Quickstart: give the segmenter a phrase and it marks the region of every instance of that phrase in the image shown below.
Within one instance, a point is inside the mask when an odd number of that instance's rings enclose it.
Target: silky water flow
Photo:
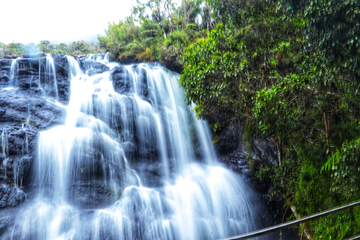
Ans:
[[[196,119],[192,111],[194,106],[189,107],[184,102],[184,93],[178,85],[179,75],[171,72],[156,64],[142,64],[123,66],[109,62],[107,55],[101,57],[90,56],[86,61],[97,61],[108,66],[111,70],[98,74],[92,75],[82,71],[77,60],[69,56],[69,81],[71,81],[71,94],[68,106],[64,106],[67,112],[65,123],[40,133],[38,141],[38,152],[32,171],[38,191],[33,199],[27,201],[27,205],[18,216],[11,235],[11,239],[77,239],[127,239],[181,239],[185,240],[198,239],[216,239],[255,230],[258,226],[257,213],[255,209],[252,193],[240,177],[221,166],[217,161],[207,122]],[[111,73],[114,69],[123,73],[122,91],[115,92]],[[46,60],[46,68],[55,75],[53,60],[49,54]],[[56,75],[51,81],[52,88],[56,90]],[[56,101],[57,93],[51,95]]]

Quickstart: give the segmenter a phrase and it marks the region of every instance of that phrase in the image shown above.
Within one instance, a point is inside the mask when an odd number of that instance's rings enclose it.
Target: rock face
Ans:
[[[59,54],[51,54],[53,66],[49,60],[49,56],[42,54],[35,55],[13,56],[0,59],[0,130],[2,145],[6,147],[0,149],[0,183],[5,185],[1,188],[0,199],[0,208],[11,206],[22,201],[22,197],[14,192],[15,186],[25,185],[31,182],[28,178],[27,172],[35,156],[38,132],[63,123],[66,115],[65,109],[44,99],[43,96],[57,97],[62,104],[67,105],[70,97],[69,64],[67,57]],[[242,138],[243,126],[236,122],[232,122],[217,132],[217,142],[215,146],[220,160],[235,171],[241,173],[261,191],[267,191],[271,187],[259,182],[254,175],[250,167],[257,168],[258,162],[253,160],[251,165],[248,157],[265,161],[271,164],[276,164],[277,156],[276,148],[268,142],[253,138],[253,147],[248,154],[245,148],[245,143]],[[104,72],[110,72],[115,91],[124,95],[130,91],[131,85],[128,74],[124,66],[118,66],[111,70],[104,64],[94,61],[98,56],[94,55],[93,59],[86,56],[75,57],[83,71],[90,76]],[[144,143],[145,148],[139,149],[133,144],[129,142],[125,152],[129,156],[139,157],[147,159],[149,164],[135,166],[139,171],[150,175],[149,179],[155,179],[161,175],[156,162],[150,162],[159,155],[156,149],[152,149]],[[146,101],[151,102],[155,99],[149,99],[146,71],[137,65],[133,65],[133,69],[139,76],[140,86],[137,90],[139,96]],[[221,116],[215,113],[208,119],[209,123],[222,121]],[[126,105],[128,110],[135,108],[130,100]],[[139,144],[141,140],[134,136],[134,143]],[[78,188],[86,188],[86,184],[79,184]],[[117,111],[120,117],[121,112],[120,107]],[[119,131],[118,126],[110,126]],[[95,114],[102,111],[95,109]],[[156,185],[155,181],[149,185]],[[133,118],[130,113],[129,118]]]
[[[10,59],[0,58],[0,87],[2,88],[8,85],[10,81],[10,71],[11,67],[12,59]]]
[[[81,67],[84,71],[91,70],[92,70],[90,75],[92,75],[104,72],[104,71],[108,71],[110,69],[107,66],[99,62],[97,62],[90,60],[84,60],[86,61],[81,61]]]
[[[34,159],[37,154],[37,143],[39,132],[64,123],[66,116],[65,108],[55,103],[51,100],[46,100],[47,96],[58,99],[61,104],[67,105],[70,97],[70,87],[69,74],[71,70],[66,56],[59,54],[48,55],[40,53],[41,54],[18,56],[8,56],[0,59],[0,139],[1,143],[0,150],[0,210],[17,206],[31,194],[29,186],[34,182],[29,173]],[[108,191],[104,186],[89,186],[85,182],[77,184],[72,192],[100,192],[95,197],[101,200],[89,202],[92,196],[75,196],[76,201],[86,206],[90,205],[94,202],[109,202],[107,195]],[[109,71],[108,66],[83,57],[77,58],[83,71],[87,71],[88,75]],[[116,70],[112,73],[115,80],[119,79],[121,70]],[[2,229],[2,219],[0,219],[0,237]]]
[[[0,58],[0,189],[0,239],[8,228],[13,224],[15,212],[14,208],[26,199],[32,196],[31,192],[33,181],[29,173],[33,162],[37,155],[37,144],[39,132],[64,123],[66,115],[66,109],[43,96],[56,97],[61,104],[67,105],[70,98],[70,86],[69,75],[71,71],[67,57],[59,54],[52,54],[53,66],[45,54],[36,54],[38,55],[15,56]],[[220,161],[224,163],[233,170],[242,174],[257,189],[263,193],[267,193],[271,188],[270,184],[261,183],[257,180],[249,164],[249,157],[266,161],[270,164],[276,164],[277,158],[276,148],[266,140],[252,139],[253,145],[252,149],[248,150],[242,135],[244,126],[237,122],[232,122],[216,133],[218,141],[215,145]],[[158,149],[153,147],[152,141],[145,142],[135,134],[130,142],[124,142],[126,155],[135,159],[146,159],[146,164],[139,162],[132,162],[132,167],[144,177],[146,186],[157,187],[163,174],[161,164],[153,159],[159,159]],[[81,179],[69,189],[69,199],[73,199],[72,204],[88,208],[95,208],[110,205],[115,196],[111,196],[108,186],[103,185],[101,181],[90,184],[85,179]],[[124,66],[118,66],[111,70],[105,65],[82,56],[76,58],[84,72],[91,76],[98,73],[109,72],[115,91],[124,95],[130,91],[131,85],[128,74]],[[144,100],[150,103],[156,99],[151,99],[147,85],[146,71],[137,65],[133,65],[134,69],[139,76],[140,83],[136,93]],[[127,103],[128,119],[134,121],[134,106],[131,100],[124,98]],[[124,139],[126,132],[122,132],[120,127],[111,122],[109,126],[119,132],[120,138]],[[217,122],[221,119],[221,115],[214,114],[209,122]],[[99,159],[95,141],[94,148],[89,151],[94,153],[94,160]],[[119,106],[115,106],[116,118],[120,118],[121,110]],[[94,115],[101,114],[101,109],[94,108]],[[181,67],[174,65],[172,69],[181,72]],[[278,216],[283,215],[275,211],[282,206],[275,206],[274,211]],[[253,161],[252,167],[257,168],[257,162]],[[94,164],[98,169],[102,166]],[[134,126],[134,132],[138,131],[132,122]],[[140,148],[136,146],[144,146]]]
[[[211,114],[207,116],[207,121],[211,124],[217,123],[220,128],[213,135],[215,148],[220,161],[225,164],[234,171],[243,175],[245,179],[253,185],[257,189],[263,192],[268,191],[271,186],[260,182],[255,175],[255,170],[259,168],[261,164],[266,164],[273,166],[277,164],[278,158],[276,146],[269,141],[264,139],[248,138],[248,139],[244,136],[245,128],[244,124],[238,121],[233,121],[224,125],[225,121],[222,113],[216,109],[212,109]]]
[[[218,156],[219,161],[235,172],[239,173],[243,178],[258,194],[258,200],[268,207],[266,208],[273,214],[273,219],[270,219],[268,225],[280,224],[283,220],[283,216],[288,217],[292,214],[289,211],[285,213],[283,207],[284,203],[282,200],[276,201],[271,201],[266,198],[267,194],[271,193],[273,185],[271,181],[262,182],[256,177],[255,172],[262,164],[267,164],[271,166],[278,164],[278,158],[276,146],[266,139],[260,139],[252,138],[248,139],[244,136],[245,128],[244,124],[237,121],[233,121],[223,126],[214,133],[213,134],[213,139],[216,139],[214,146]],[[215,108],[207,119],[210,124],[226,122],[225,121],[220,113]],[[285,230],[283,233],[286,239],[292,239],[297,234],[292,230]]]
[[[258,178],[256,177],[255,172],[262,164],[266,164],[270,166],[273,166],[277,164],[278,159],[276,146],[268,141],[261,139],[253,139],[245,140],[243,136],[244,130],[243,124],[234,121],[224,126],[221,130],[216,132],[217,142],[214,144],[220,161],[222,162],[235,172],[242,174],[245,179],[258,190],[261,192],[266,193],[271,190],[271,186],[270,182],[260,182]],[[245,141],[250,141],[250,143]]]
[[[19,87],[18,89],[1,90],[0,95],[0,123],[1,143],[2,147],[0,161],[0,208],[11,207],[15,206],[25,199],[25,194],[17,189],[30,182],[27,174],[36,153],[36,145],[38,132],[63,122],[65,117],[65,109],[55,105],[41,97],[41,91],[28,89],[24,90]]]
[[[27,198],[32,198],[35,194],[37,187],[34,177],[34,160],[37,156],[37,144],[40,132],[65,123],[66,111],[64,107],[50,99],[55,98],[65,106],[69,103],[70,95],[70,84],[69,77],[71,70],[66,56],[55,54],[51,54],[52,64],[49,60],[49,55],[39,54],[8,58],[0,58],[0,139],[1,143],[0,152],[0,211],[5,214],[0,217],[0,239],[6,229],[13,224],[14,217],[6,214],[16,214],[16,211],[9,211],[20,204]],[[126,155],[130,157],[146,159],[147,164],[135,161],[132,166],[139,172],[146,176],[145,184],[149,186],[158,186],[163,174],[161,164],[153,159],[159,159],[158,149],[151,143],[134,135],[131,142],[124,142]],[[73,200],[72,204],[85,208],[92,209],[109,205],[120,196],[112,196],[108,186],[103,184],[102,175],[95,176],[100,180],[91,184],[85,179],[80,179],[72,184],[69,190],[69,199]],[[87,57],[75,57],[83,71],[89,76],[100,73],[106,72],[110,74],[115,91],[125,95],[131,91],[132,82],[130,81],[129,74],[125,67],[120,65],[111,70],[102,63],[93,61]],[[149,90],[147,86],[146,70],[134,64],[133,69],[139,76],[138,96],[148,102],[155,101],[149,98]],[[104,169],[97,159],[101,158],[95,155],[100,151],[95,141],[94,146],[89,152],[94,154],[86,158],[94,161],[95,169]],[[135,107],[130,97],[126,103],[129,120],[135,121],[134,115]],[[108,124],[111,128],[117,130],[120,134],[120,138],[128,138],[126,131],[121,131],[120,126],[115,126],[115,121]],[[115,118],[121,118],[121,109],[116,105]],[[94,115],[103,114],[101,109],[97,109],[94,105]],[[105,164],[106,166],[106,154],[103,154]],[[50,190],[44,194],[52,194]],[[21,209],[24,204],[15,209]],[[117,167],[121,170],[126,167]],[[137,145],[143,146],[141,149]],[[122,175],[121,171],[117,174]]]
[[[115,68],[112,74],[113,84],[114,90],[119,93],[122,94],[127,92],[130,90],[130,86],[129,79],[127,78],[125,73],[123,67],[120,66]]]
[[[65,104],[69,101],[70,91],[70,83],[68,80],[69,65],[66,56],[60,55],[52,55],[54,72],[47,71],[50,67],[45,54],[32,55],[0,58],[0,139],[1,143],[0,154],[0,210],[5,208],[14,207],[21,203],[25,199],[26,195],[22,190],[26,190],[31,181],[28,173],[36,153],[37,140],[39,132],[64,122],[66,115],[65,109],[47,100],[43,97],[54,84],[49,78],[56,76],[59,101]]]

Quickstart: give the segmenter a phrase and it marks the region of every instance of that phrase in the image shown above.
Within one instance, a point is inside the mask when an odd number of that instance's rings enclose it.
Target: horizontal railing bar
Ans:
[[[289,227],[303,223],[312,220],[331,214],[344,210],[357,206],[360,206],[360,201],[352,203],[339,207],[335,208],[315,214],[299,219],[295,220],[285,223],[280,224],[270,227],[259,230],[253,232],[240,235],[222,239],[223,240],[238,240],[249,239],[268,234],[269,233],[281,230],[281,229]],[[359,239],[357,238],[350,238],[353,239]]]
[[[343,240],[351,240],[360,239],[360,235],[358,235],[354,236]]]

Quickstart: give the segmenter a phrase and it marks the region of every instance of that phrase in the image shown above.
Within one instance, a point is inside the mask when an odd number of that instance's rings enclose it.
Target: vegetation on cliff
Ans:
[[[360,2],[355,0],[220,0],[183,0],[180,6],[175,5],[169,0],[150,0],[144,4],[139,2],[131,16],[124,21],[110,24],[105,36],[99,37],[101,47],[109,51],[114,59],[130,62],[139,61],[181,62],[184,69],[179,82],[185,91],[187,103],[196,103],[195,111],[200,118],[207,118],[215,112],[220,113],[222,119],[213,125],[215,131],[231,121],[240,121],[246,125],[246,134],[273,142],[278,148],[278,164],[274,167],[261,162],[256,174],[263,180],[271,178],[275,184],[273,193],[269,197],[286,199],[286,205],[296,209],[297,215],[301,217],[360,199],[360,167],[358,162],[360,154],[360,104],[359,100],[360,76]],[[354,208],[307,223],[306,227],[315,239],[341,239],[360,233],[360,208]]]
[[[184,51],[187,46],[198,38],[205,37],[212,24],[210,17],[210,8],[207,2],[198,0],[183,0],[180,6],[171,1],[173,0],[149,0],[144,3],[138,1],[137,5],[133,8],[132,15],[123,20],[118,23],[109,23],[109,27],[105,36],[99,36],[100,46],[110,52],[110,58],[124,62],[158,61],[165,64],[169,62],[180,65],[182,56]]]
[[[236,121],[246,124],[246,135],[266,139],[278,147],[278,163],[274,167],[257,159],[248,159],[259,162],[256,175],[263,180],[271,180],[275,183],[270,198],[286,200],[286,206],[296,209],[297,215],[301,217],[360,199],[360,91],[360,1],[353,0],[182,0],[180,5],[168,0],[149,0],[145,2],[138,2],[130,16],[118,23],[110,23],[105,35],[99,37],[100,47],[80,41],[69,44],[52,44],[48,41],[42,41],[38,44],[0,43],[0,56],[30,54],[39,52],[77,55],[109,51],[112,59],[124,62],[157,61],[164,63],[172,62],[183,66],[180,83],[185,92],[185,99],[188,104],[195,103],[197,116],[205,119],[215,113],[222,116],[213,126],[214,131],[231,122]],[[353,208],[307,223],[306,227],[315,239],[343,239],[360,233],[360,208]]]
[[[274,1],[234,1],[240,6],[237,12],[223,6],[225,16],[205,39],[199,39],[188,47],[184,53],[184,68],[180,83],[185,90],[187,101],[196,103],[198,116],[205,118],[215,110],[220,111],[225,117],[225,121],[239,120],[244,122],[252,135],[268,139],[277,145],[279,161],[277,166],[268,166],[264,164],[258,171],[258,176],[262,179],[271,178],[276,184],[271,197],[286,199],[288,206],[295,206],[300,216],[304,216],[360,199],[359,154],[360,128],[359,124],[360,110],[359,94],[360,82],[360,24],[360,3],[356,1],[313,0],[293,1],[288,0]],[[307,227],[315,239],[341,239],[360,233],[360,208],[355,208],[308,223]],[[218,3],[214,1],[212,6],[214,10]]]
[[[39,52],[69,54],[76,55],[109,51],[112,58],[123,62],[158,61],[165,64],[171,62],[183,66],[180,83],[185,92],[185,99],[189,104],[195,103],[198,118],[207,118],[216,112],[222,116],[213,126],[215,131],[234,120],[246,124],[246,135],[266,139],[276,145],[278,150],[278,165],[270,166],[256,158],[250,160],[259,162],[259,168],[255,169],[259,178],[263,180],[271,180],[275,183],[271,198],[286,200],[286,207],[292,207],[301,217],[360,199],[360,97],[360,1],[354,0],[184,0],[178,5],[170,0],[148,0],[144,2],[138,2],[130,16],[118,23],[110,23],[105,35],[99,37],[100,47],[80,41],[69,44],[51,44],[48,40],[37,44],[0,43],[0,55],[20,55]],[[315,239],[342,239],[360,233],[360,208],[353,208],[307,223],[306,227]]]
[[[96,53],[100,53],[104,51],[100,47],[93,43],[88,43],[84,41],[77,41],[72,43],[68,45],[64,43],[57,44],[53,44],[47,40],[43,40],[38,44],[30,43],[26,44],[20,43],[10,43],[8,44],[0,43],[0,57],[8,55],[14,55],[35,54],[40,52],[49,53],[61,54],[68,55],[82,55]]]

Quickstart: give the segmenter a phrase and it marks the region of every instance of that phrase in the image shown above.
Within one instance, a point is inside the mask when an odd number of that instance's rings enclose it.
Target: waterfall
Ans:
[[[22,58],[19,57],[19,58],[12,60],[11,64],[10,73],[10,85],[12,86],[16,86],[17,82],[16,80],[17,80],[18,71],[19,67],[18,62],[17,60]]]
[[[26,209],[19,214],[13,232],[12,239],[129,239],[178,239],[187,240],[216,239],[246,232],[256,229],[258,220],[251,192],[241,178],[218,163],[207,123],[196,118],[192,111],[194,106],[189,107],[184,102],[184,93],[178,85],[179,75],[171,72],[156,64],[140,64],[125,66],[109,62],[108,56],[90,56],[88,60],[101,62],[111,69],[102,73],[89,76],[80,69],[79,64],[73,57],[68,56],[71,93],[64,125],[56,126],[39,134],[37,156],[33,164],[34,185],[40,187],[36,197],[28,202]],[[116,70],[123,72],[123,83],[128,90],[121,93],[115,91],[111,72]],[[52,58],[48,55],[46,62],[47,69],[56,89],[56,76]],[[3,129],[2,142],[5,142]]]
[[[3,154],[5,158],[9,155],[8,150],[8,144],[7,133],[5,128],[2,129],[1,139],[2,141],[1,140],[2,146],[2,154]]]
[[[45,73],[44,71],[45,76],[43,89],[45,92],[46,96],[55,98],[55,100],[58,100],[58,91],[56,75],[54,60],[50,54],[47,54],[46,56]],[[41,63],[39,61],[39,68],[41,71],[40,66]],[[41,81],[40,80],[40,84],[39,87],[41,85]],[[39,73],[40,75],[40,70]]]
[[[3,153],[4,161],[2,162],[2,166],[4,169],[4,177],[6,181],[7,175],[7,157],[9,154],[8,145],[8,141],[7,132],[5,128],[2,129],[1,139],[2,155]]]
[[[103,54],[89,54],[86,59],[86,60],[90,60],[99,62],[104,64],[108,64],[109,62],[109,55],[108,51],[105,55]]]

